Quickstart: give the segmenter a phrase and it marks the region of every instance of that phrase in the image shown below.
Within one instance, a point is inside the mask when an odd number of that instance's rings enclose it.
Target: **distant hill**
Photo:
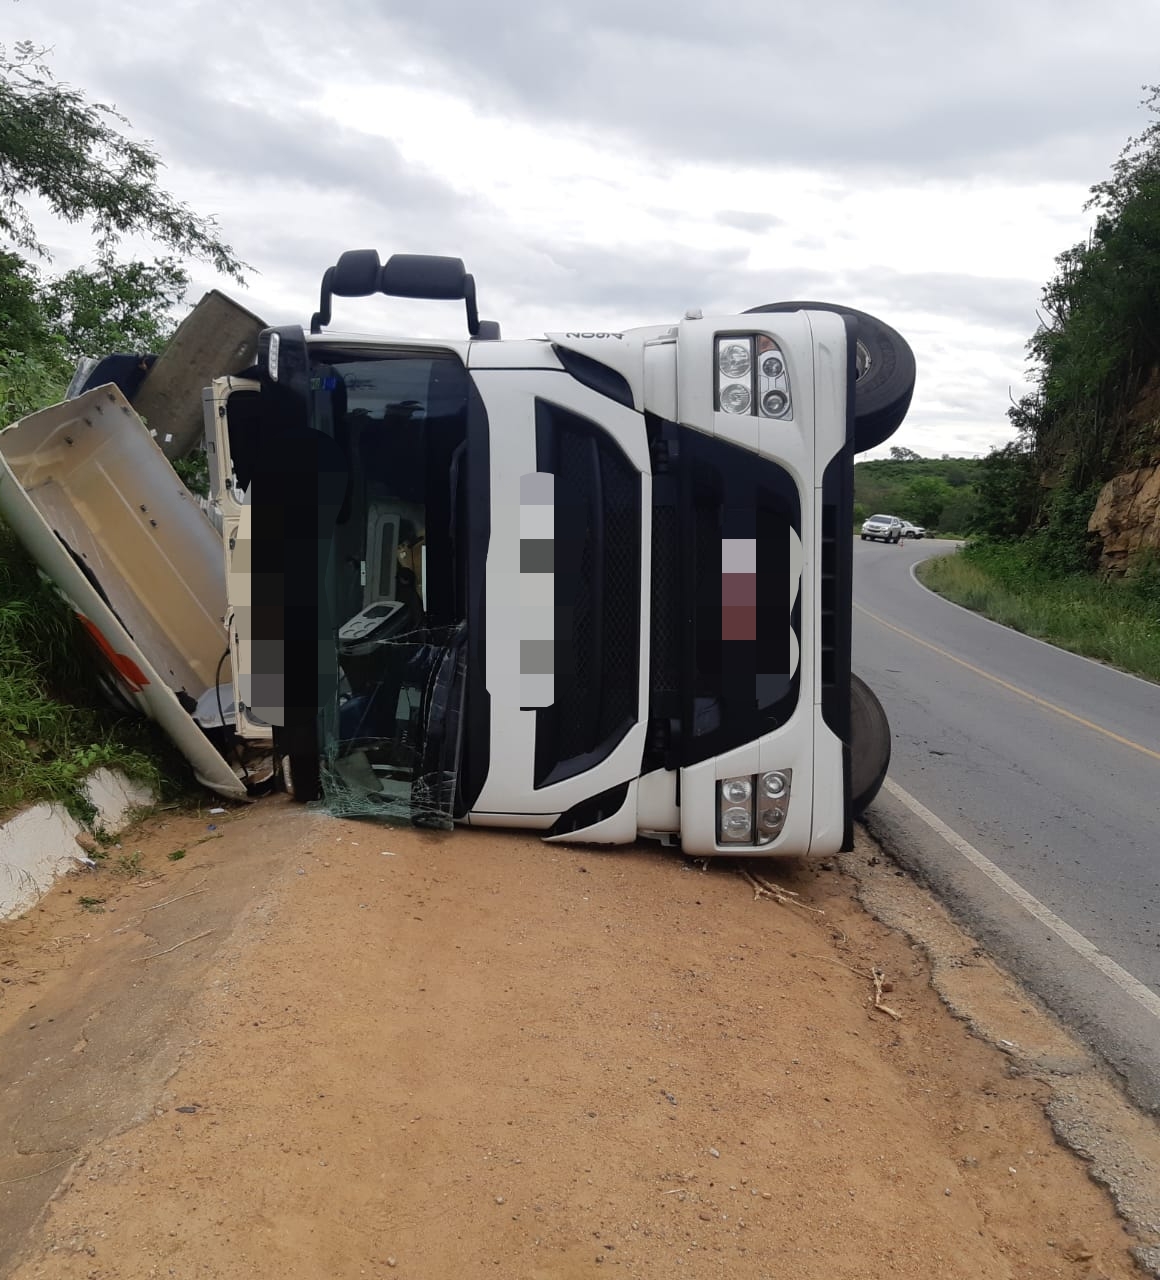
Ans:
[[[856,523],[875,513],[891,514],[933,530],[962,533],[969,528],[977,503],[976,487],[981,460],[973,458],[923,458],[907,450],[897,449],[895,458],[856,462],[854,470],[854,516]]]

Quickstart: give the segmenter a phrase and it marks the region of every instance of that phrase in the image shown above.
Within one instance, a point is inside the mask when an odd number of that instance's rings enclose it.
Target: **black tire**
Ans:
[[[912,351],[900,334],[876,318],[848,307],[823,302],[785,302],[767,304],[749,309],[746,313],[780,313],[807,310],[827,311],[854,318],[858,325],[858,342],[867,360],[865,371],[858,378],[855,390],[855,452],[864,452],[882,443],[894,433],[904,420],[913,394],[916,368]]]
[[[317,754],[292,754],[283,759],[283,776],[287,792],[296,803],[308,803],[321,799],[322,795],[320,762]]]
[[[881,704],[871,689],[857,675],[851,674],[851,715],[850,719],[851,749],[851,790],[853,814],[858,819],[878,793],[886,776],[891,756],[891,737],[889,723]]]
[[[861,540],[866,541],[864,540],[868,540],[868,536],[864,534],[861,534]]]

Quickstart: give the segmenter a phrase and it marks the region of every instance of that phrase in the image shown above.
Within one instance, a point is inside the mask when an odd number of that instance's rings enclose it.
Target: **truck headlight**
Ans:
[[[715,345],[717,377],[715,408],[731,414],[783,419],[793,416],[788,372],[782,351],[774,340],[765,334],[719,335]]]
[[[779,419],[792,417],[792,408],[788,373],[782,351],[771,338],[761,335],[756,340],[758,367],[757,391],[762,416]]]
[[[728,809],[722,814],[721,823],[722,837],[726,840],[748,843],[750,839],[752,824],[751,814],[749,808],[733,807]]]
[[[722,779],[718,783],[718,832],[720,844],[759,845],[770,844],[781,832],[785,823],[791,793],[792,769],[780,769],[761,774]]]
[[[749,373],[752,365],[752,340],[718,343],[718,367],[720,372],[730,379],[740,379]]]
[[[780,390],[775,388],[764,392],[761,401],[762,415],[770,417],[780,417],[785,411],[788,406],[788,397]]]
[[[784,812],[781,808],[774,807],[761,810],[760,829],[763,834],[772,835],[779,831],[784,823]]]
[[[751,780],[747,778],[735,778],[725,780],[721,785],[722,798],[730,804],[739,805],[746,804],[750,799],[753,790]]]
[[[749,411],[752,399],[750,391],[745,384],[736,382],[727,384],[722,390],[720,396],[720,406],[723,411],[735,414],[745,414]]]
[[[790,771],[772,771],[761,775],[760,786],[762,797],[772,800],[778,800],[785,795],[789,787],[788,775]]]

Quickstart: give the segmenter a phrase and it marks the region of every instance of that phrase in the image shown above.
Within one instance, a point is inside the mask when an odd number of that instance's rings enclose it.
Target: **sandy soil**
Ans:
[[[701,869],[648,847],[612,852],[555,848],[516,834],[459,831],[447,838],[334,820],[276,801],[223,816],[161,814],[112,855],[110,868],[73,878],[23,921],[0,929],[0,1269],[17,1277],[519,1277],[559,1280],[603,1274],[805,1280],[863,1277],[1109,1280],[1138,1275],[1129,1251],[1136,1243],[1080,1160],[1057,1144],[1042,1111],[1051,1087],[969,1032],[932,991],[924,953],[862,910],[849,877],[833,866],[756,868],[801,895],[801,907],[759,897],[734,868]],[[892,1015],[874,1008],[873,966],[885,972]]]

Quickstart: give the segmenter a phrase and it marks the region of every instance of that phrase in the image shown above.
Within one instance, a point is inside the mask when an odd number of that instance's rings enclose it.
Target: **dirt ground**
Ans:
[[[73,876],[24,920],[0,926],[0,1273],[31,1277],[508,1277],[560,1280],[603,1274],[805,1280],[862,1277],[1112,1280],[1137,1275],[1130,1234],[1079,1159],[1057,1143],[1043,1113],[1051,1082],[1022,1070],[949,1013],[932,988],[925,953],[860,907],[852,878],[835,865],[753,868],[801,896],[797,906],[758,896],[735,867],[701,868],[650,847],[614,852],[553,847],[519,834],[459,831],[445,837],[330,819],[277,800],[226,814],[160,814],[123,842],[101,870]],[[886,975],[881,1000],[900,1017],[874,1008],[873,968]],[[862,838],[856,860],[879,856]]]

